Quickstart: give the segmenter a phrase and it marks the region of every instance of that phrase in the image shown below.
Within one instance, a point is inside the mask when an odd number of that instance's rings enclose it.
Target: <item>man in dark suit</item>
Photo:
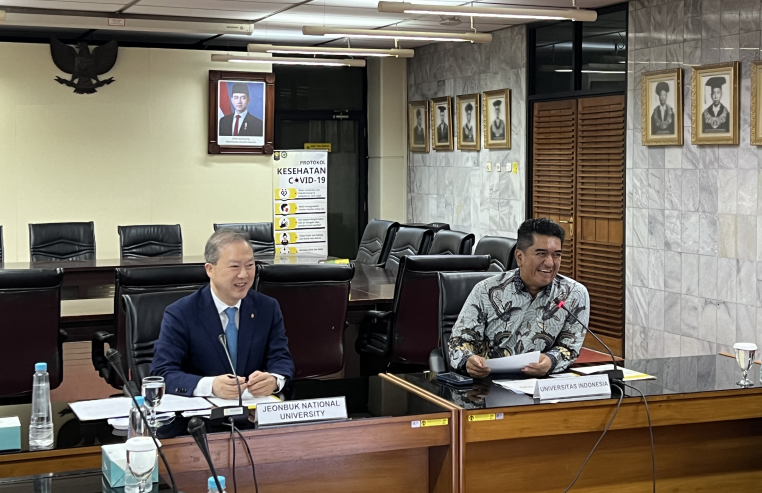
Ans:
[[[251,290],[255,274],[254,254],[246,235],[236,230],[220,229],[211,236],[205,248],[206,270],[210,280],[209,285],[167,307],[165,312],[159,337],[155,345],[151,374],[164,377],[167,393],[189,396],[214,396],[230,399],[238,398],[237,378],[243,389],[255,396],[269,395],[282,389],[294,373],[294,365],[289,350],[281,311],[276,300]],[[218,336],[225,333],[228,349],[235,367],[235,377]]]
[[[422,113],[420,109],[416,109],[416,125],[414,129],[413,145],[418,146],[424,146],[426,142],[425,141],[425,129],[423,121]]]
[[[248,88],[247,84],[241,83],[235,83],[233,87],[230,99],[231,105],[234,109],[234,113],[222,117],[219,121],[218,132],[220,136],[263,136],[263,124],[262,120],[252,115],[248,111],[248,107],[250,100]]]
[[[448,125],[445,113],[447,107],[443,105],[438,106],[440,120],[440,124],[437,126],[437,143],[442,144],[449,144],[449,125]]]

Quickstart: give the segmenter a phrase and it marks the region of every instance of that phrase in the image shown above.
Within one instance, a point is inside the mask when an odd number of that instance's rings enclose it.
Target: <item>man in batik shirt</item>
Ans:
[[[536,377],[566,370],[578,357],[586,332],[585,328],[557,306],[557,300],[565,300],[565,306],[586,326],[589,319],[589,295],[584,285],[558,274],[561,260],[564,231],[555,221],[544,218],[526,220],[519,228],[516,249],[516,258],[519,268],[485,280],[476,285],[465,303],[453,328],[448,347],[452,367],[478,378],[486,377],[490,372],[485,360],[540,350],[540,361],[521,369],[526,375]]]

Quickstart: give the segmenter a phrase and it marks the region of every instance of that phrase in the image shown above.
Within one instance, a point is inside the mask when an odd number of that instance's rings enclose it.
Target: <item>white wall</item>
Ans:
[[[0,43],[0,225],[4,226],[6,262],[29,260],[28,223],[94,220],[98,258],[118,258],[119,252],[117,225],[161,223],[182,224],[185,254],[200,255],[215,222],[250,222],[271,220],[271,156],[223,156],[207,154],[207,106],[208,70],[231,70],[224,64],[210,62],[211,51],[121,48],[116,66],[110,74],[116,80],[93,95],[74,95],[72,89],[54,82],[54,76],[63,76],[52,63],[48,45]],[[269,64],[247,66],[247,71],[271,72]]]

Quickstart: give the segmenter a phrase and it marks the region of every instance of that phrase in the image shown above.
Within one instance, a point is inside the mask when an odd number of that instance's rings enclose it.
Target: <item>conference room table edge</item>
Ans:
[[[538,438],[545,438],[590,433],[600,435],[611,418],[618,401],[618,397],[568,402],[554,402],[531,405],[473,409],[465,409],[450,402],[459,414],[457,439],[459,464],[458,492],[470,492],[503,491],[499,489],[469,488],[468,476],[473,473],[480,478],[488,478],[494,469],[472,471],[473,461],[468,460],[469,444]],[[665,430],[694,425],[715,426],[719,429],[752,425],[762,440],[762,388],[739,389],[696,392],[685,392],[663,395],[647,396],[655,437],[660,428]],[[609,431],[648,429],[648,417],[640,395],[624,397],[617,415]],[[690,480],[683,477],[657,478],[658,491],[690,492],[706,479],[700,476],[685,487],[680,487],[678,483]],[[726,483],[733,477],[716,479],[723,489],[705,489],[701,491],[739,491],[739,487],[748,487],[753,480],[755,485],[762,484],[762,467],[758,467],[758,476],[750,477],[739,475],[735,479],[739,484]],[[651,462],[649,454],[648,466],[649,474],[647,483],[636,486],[603,484],[600,489],[576,486],[575,491],[609,491],[615,485],[620,492],[651,492]],[[388,379],[404,386],[429,401],[440,404],[446,400],[395,375],[387,375]],[[511,486],[518,491],[556,491],[533,489],[535,485],[515,482]],[[671,456],[664,457],[657,454],[657,470],[669,469]],[[482,416],[473,421],[468,420],[470,416],[489,415],[499,416],[501,412],[502,419]]]

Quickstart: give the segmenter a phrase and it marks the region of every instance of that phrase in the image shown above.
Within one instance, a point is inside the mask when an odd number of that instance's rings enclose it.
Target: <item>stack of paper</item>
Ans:
[[[70,403],[70,407],[77,416],[80,421],[104,420],[105,419],[125,417],[129,415],[129,412],[132,406],[132,400],[128,397],[120,397],[116,398],[111,398]],[[195,397],[190,398],[171,394],[165,394],[161,404],[157,410],[160,413],[172,413],[190,410],[207,409],[213,407],[205,398]]]
[[[612,363],[607,365],[601,365],[580,367],[570,368],[573,372],[584,375],[589,375],[615,369]],[[648,374],[638,372],[621,367],[617,368],[622,370],[624,375],[624,381],[646,380],[651,379],[656,379],[656,377]]]
[[[520,354],[512,356],[497,358],[486,359],[486,366],[490,368],[493,373],[520,373],[522,369],[530,364],[539,362],[540,356],[540,352],[538,351],[528,353]]]
[[[533,395],[536,386],[537,378],[531,378],[530,379],[514,380],[493,380],[493,383],[501,387],[512,391],[516,393],[523,393]]]
[[[252,396],[248,391],[244,391],[242,398],[242,402],[243,406],[252,409],[256,408],[256,405],[260,403],[265,403],[280,402],[280,399],[273,395],[257,397]],[[207,400],[216,407],[224,407],[237,406],[240,400],[236,399],[226,399],[215,397],[208,397]]]

